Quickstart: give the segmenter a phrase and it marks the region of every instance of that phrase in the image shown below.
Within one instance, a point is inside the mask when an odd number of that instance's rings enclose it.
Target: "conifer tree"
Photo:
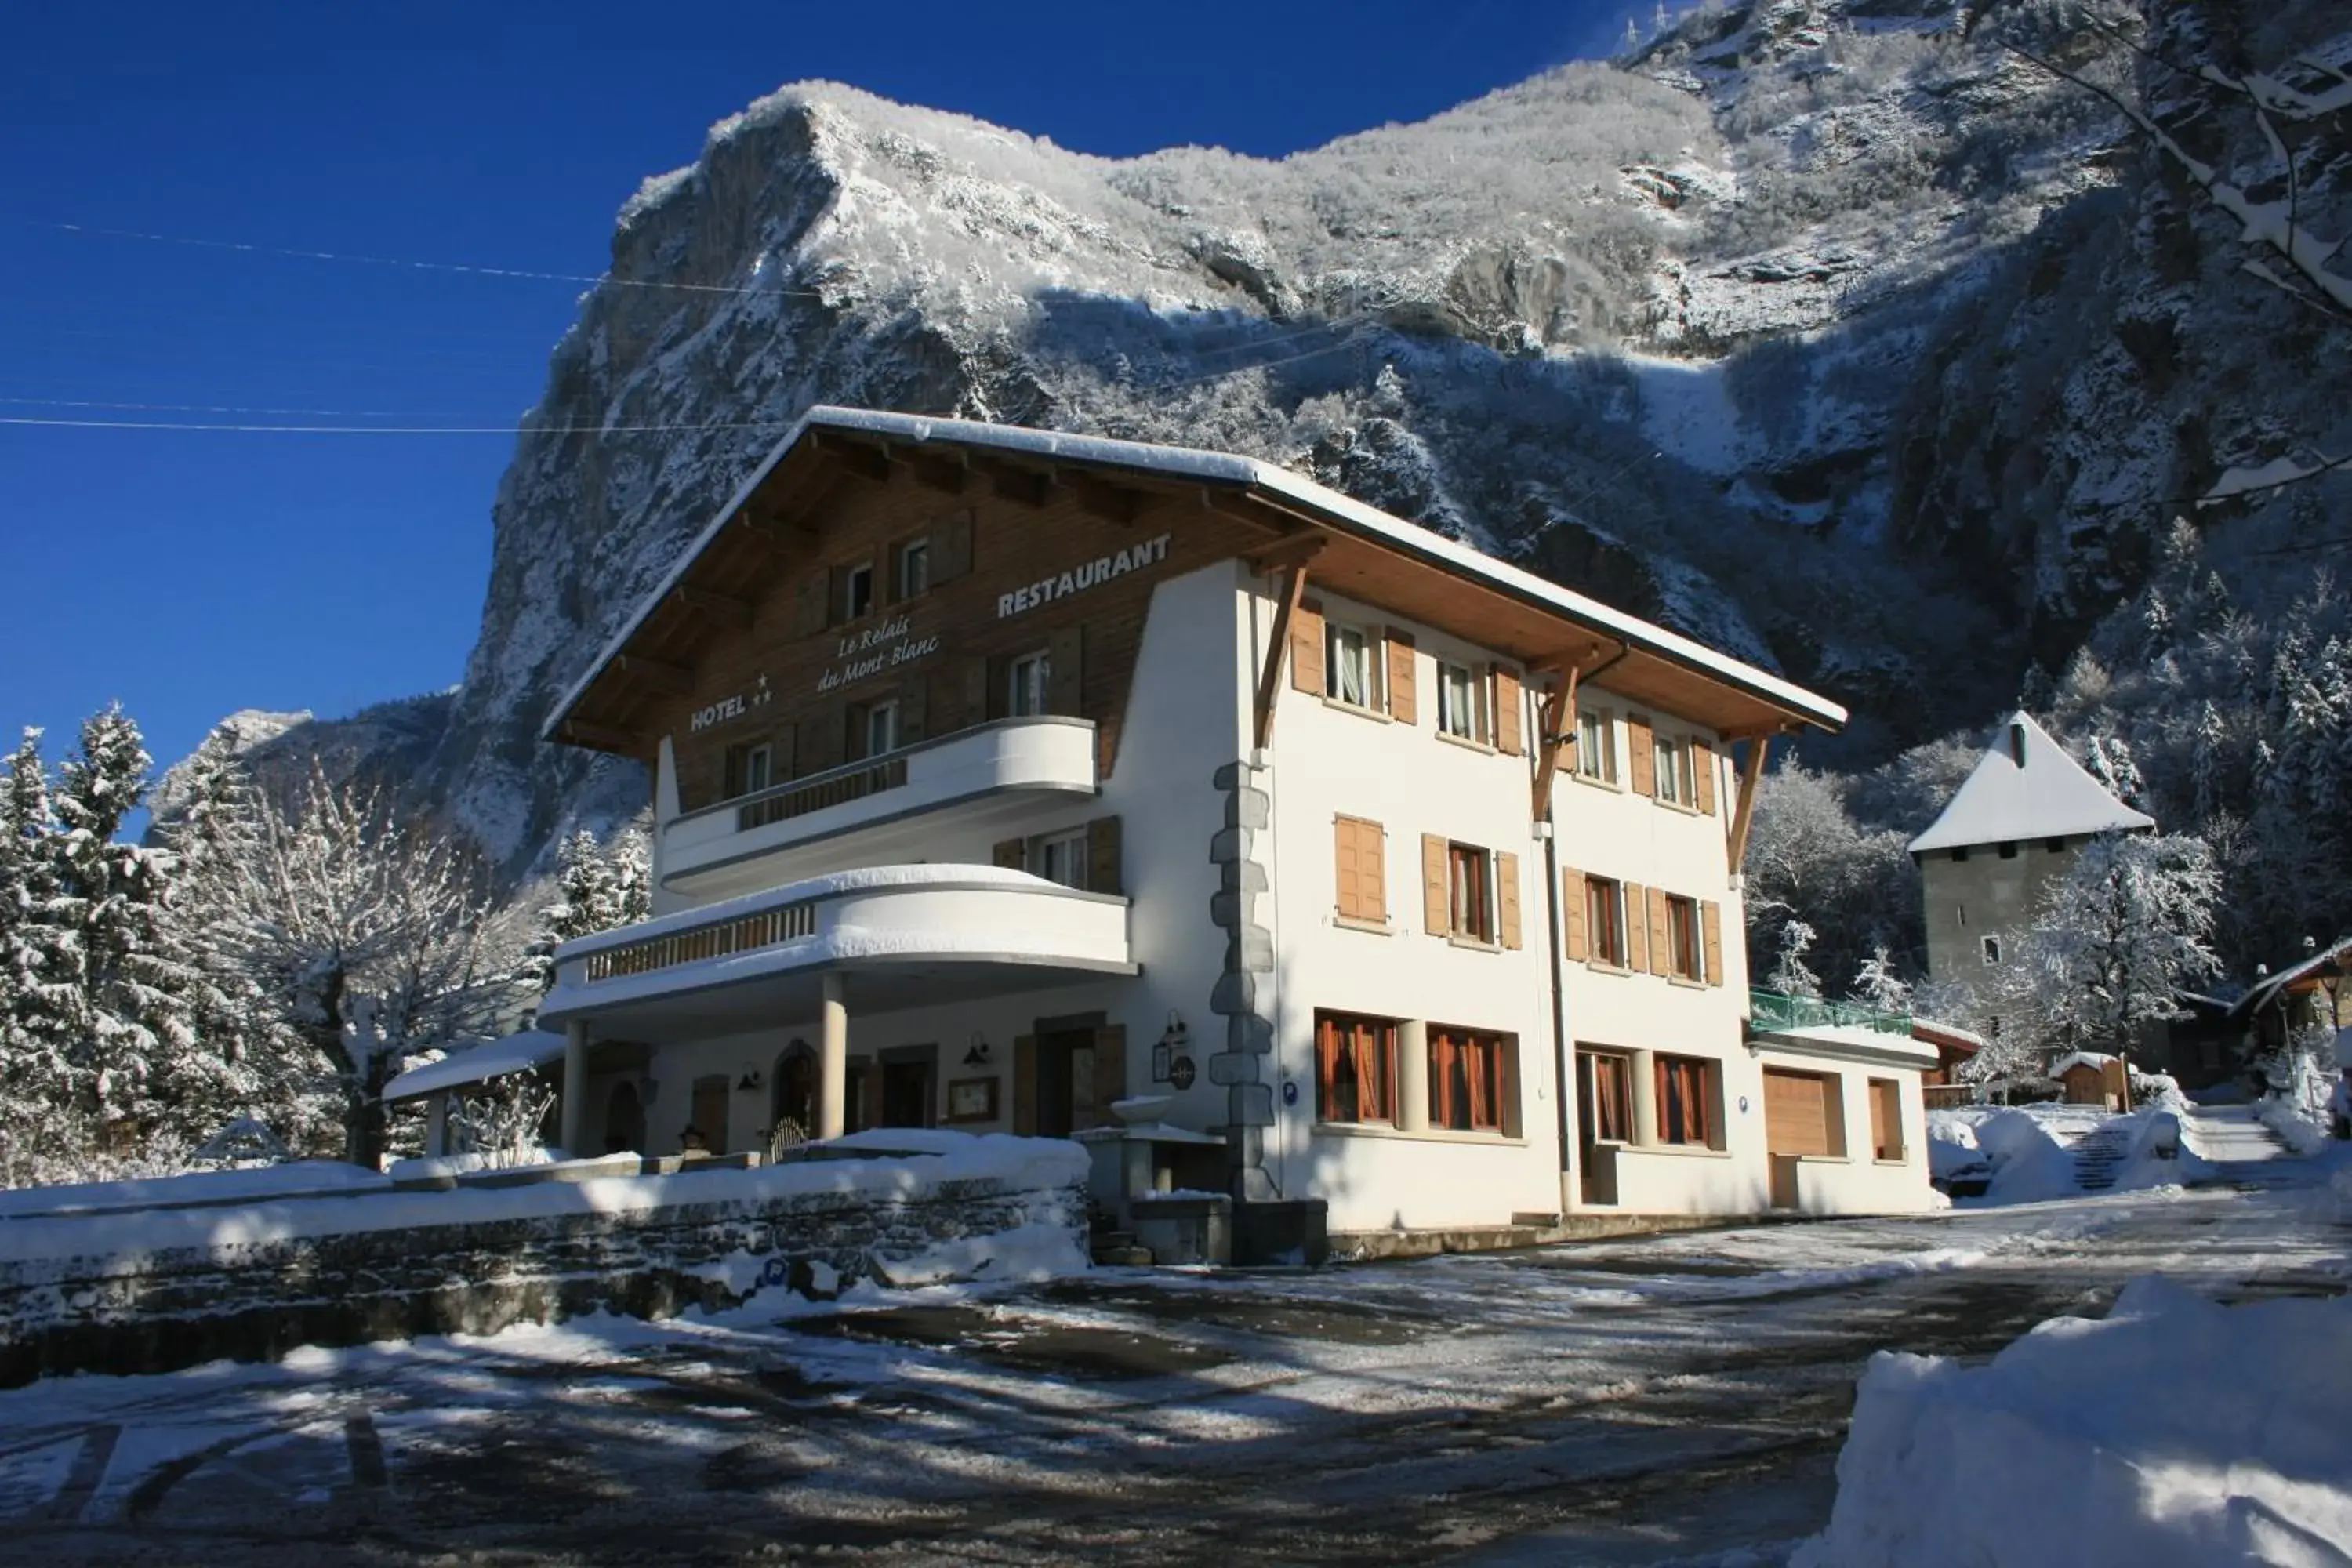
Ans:
[[[72,1070],[67,1049],[68,1037],[52,974],[50,953],[56,943],[53,923],[57,891],[48,778],[39,748],[42,731],[27,727],[9,761],[5,787],[0,787],[0,1138],[19,1154],[62,1134],[55,1121],[72,1101]]]

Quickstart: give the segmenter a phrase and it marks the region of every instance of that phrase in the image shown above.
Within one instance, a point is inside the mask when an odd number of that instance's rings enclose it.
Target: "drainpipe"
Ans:
[[[1549,919],[1549,973],[1556,1067],[1555,1106],[1559,1164],[1562,1177],[1561,1211],[1568,1211],[1570,1183],[1577,1173],[1574,1147],[1571,1143],[1570,1105],[1577,1081],[1572,1041],[1569,1030],[1564,985],[1564,929],[1556,819],[1550,801],[1547,800],[1542,819],[1547,902]],[[1630,655],[1630,644],[1620,641],[1618,652],[1589,674],[1578,676],[1580,685],[1607,671]],[[1560,721],[1574,725],[1576,715],[1571,710],[1559,715]]]

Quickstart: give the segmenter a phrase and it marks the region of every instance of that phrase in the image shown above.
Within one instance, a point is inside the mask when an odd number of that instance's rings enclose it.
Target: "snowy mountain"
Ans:
[[[1270,458],[1818,686],[1856,710],[1854,731],[1819,756],[1855,765],[1989,717],[2013,700],[2029,665],[2056,671],[2152,571],[2173,516],[2233,467],[2352,448],[2340,328],[2239,268],[2238,228],[2130,131],[2117,108],[2004,48],[2012,40],[2194,129],[2200,157],[2252,164],[2268,149],[2231,93],[2084,26],[2084,7],[1914,0],[1769,0],[1697,11],[1616,63],[1569,65],[1416,125],[1384,127],[1275,163],[1192,147],[1118,161],[825,82],[788,86],[714,128],[694,165],[649,180],[620,213],[609,277],[585,298],[495,500],[493,562],[478,642],[456,692],[266,742],[263,755],[319,750],[410,777],[520,873],[572,821],[609,825],[642,805],[646,783],[632,765],[541,746],[533,736],[550,702],[799,411],[816,402],[876,405],[1241,450]],[[2352,31],[2323,4],[2153,3],[2143,42],[2178,63],[2352,62]],[[2198,517],[2215,563],[2289,592],[2311,567],[2257,553],[2326,530],[2326,483]],[[2314,154],[2296,196],[2319,233],[2352,229],[2352,159]]]

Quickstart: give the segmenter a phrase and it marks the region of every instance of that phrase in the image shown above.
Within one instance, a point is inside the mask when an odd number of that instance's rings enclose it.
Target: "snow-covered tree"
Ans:
[[[1804,962],[1804,956],[1815,942],[1814,929],[1801,921],[1789,921],[1781,927],[1778,957],[1766,983],[1771,990],[1794,997],[1817,998],[1822,994],[1819,978]]]
[[[553,952],[562,942],[644,921],[651,915],[650,818],[639,817],[604,843],[585,828],[576,831],[561,845],[553,900],[541,908],[539,925],[530,948],[531,973],[544,990],[554,983]]]
[[[152,762],[138,729],[118,703],[84,721],[78,748],[62,764],[51,802],[57,827],[46,839],[54,855],[58,887],[48,929],[51,994],[62,1010],[78,1110],[117,1138],[153,1130],[188,1098],[187,1082],[210,1077],[197,1060],[184,1000],[189,977],[163,931],[163,909],[172,861],[169,854],[120,838],[125,820],[144,800]]]
[[[20,1152],[62,1134],[57,1121],[73,1094],[66,1004],[57,993],[49,954],[56,942],[53,926],[57,883],[47,771],[40,754],[41,731],[27,728],[9,761],[7,777],[0,787],[0,1142]]]
[[[409,1056],[472,1035],[491,1032],[513,1020],[523,996],[515,980],[520,955],[493,919],[486,873],[468,845],[445,829],[401,820],[378,791],[331,783],[315,765],[307,786],[292,800],[261,796],[249,852],[217,865],[190,896],[214,931],[222,957],[242,971],[281,1024],[333,1068],[341,1095],[346,1159],[372,1167],[382,1161],[388,1129],[382,1090]]]
[[[1899,973],[1887,949],[1883,944],[1876,947],[1855,973],[1852,984],[1852,995],[1878,1011],[1898,1014],[1906,1010],[1912,1002],[1913,987]]]
[[[477,1088],[454,1102],[448,1116],[448,1133],[453,1152],[482,1154],[489,1166],[503,1167],[535,1162],[539,1157],[543,1133],[558,1098],[555,1089],[541,1086],[530,1074],[518,1072]]]
[[[2033,925],[2024,934],[2018,970],[2024,990],[2014,1009],[2020,1026],[2047,1049],[2126,1050],[2146,1026],[2174,1016],[2178,988],[2210,976],[2220,965],[2209,944],[2221,883],[2209,846],[2195,837],[2109,834],[2092,839],[2063,875],[2045,888]]]
[[[1910,833],[1859,822],[1849,805],[1851,783],[1791,763],[1769,773],[1762,784],[1746,857],[1748,940],[1754,970],[1764,971],[1781,949],[1783,926],[1796,921],[1809,928],[1810,967],[1833,974],[1850,974],[1874,951],[1883,946],[1907,964],[1922,942],[1917,869],[1905,850]],[[1916,794],[1890,788],[1889,795]]]

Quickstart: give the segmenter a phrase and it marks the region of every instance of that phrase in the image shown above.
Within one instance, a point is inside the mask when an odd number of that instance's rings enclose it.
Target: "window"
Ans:
[[[1665,898],[1668,974],[1697,983],[1706,980],[1698,905],[1696,900],[1669,894]]]
[[[1515,1037],[1429,1025],[1429,1106],[1433,1127],[1459,1131],[1506,1132],[1516,1117],[1507,1115]]]
[[[1485,743],[1488,736],[1485,709],[1485,684],[1470,666],[1441,662],[1439,684],[1439,728],[1442,733],[1477,743]]]
[[[1382,925],[1386,922],[1384,874],[1385,865],[1385,833],[1380,823],[1341,816],[1335,819],[1336,913],[1343,920]]]
[[[1955,862],[1965,862],[1969,858],[1969,847],[1965,846],[1953,847],[1949,853],[1949,858]]]
[[[1045,650],[1038,650],[1014,658],[1010,665],[1006,712],[1013,717],[1038,716],[1047,712],[1050,689],[1050,657]]]
[[[928,539],[919,538],[902,543],[898,550],[896,581],[897,597],[903,600],[917,596],[927,591],[929,582],[929,546]]]
[[[1987,965],[1998,965],[2001,961],[2000,938],[1997,935],[1987,935],[1981,939],[1981,951],[1982,962]]]
[[[1496,938],[1490,855],[1486,849],[1461,844],[1448,844],[1449,935],[1491,943]]]
[[[731,798],[759,793],[773,784],[772,747],[767,743],[730,746],[725,756],[725,796]]]
[[[1588,955],[1592,962],[1620,969],[1629,967],[1625,927],[1624,885],[1615,880],[1589,875],[1585,878]]]
[[[1587,1094],[1585,1126],[1587,1142],[1630,1143],[1633,1140],[1632,1062],[1626,1056],[1603,1052],[1585,1052],[1584,1057]]]
[[[2013,841],[1999,843],[1997,851],[2000,858],[2010,859],[2017,858],[2020,847]]]
[[[843,620],[856,620],[869,613],[873,606],[874,586],[874,574],[871,564],[862,563],[847,569],[843,577],[844,588]]]
[[[1068,889],[1084,890],[1087,885],[1087,836],[1084,829],[1041,837],[1031,843],[1029,871]]]
[[[1906,1158],[1903,1139],[1899,1080],[1872,1078],[1868,1082],[1874,1157],[1880,1161],[1901,1162]]]
[[[1394,1116],[1397,1025],[1391,1020],[1318,1011],[1316,1015],[1318,1120],[1333,1122],[1392,1122]]]
[[[853,728],[852,740],[859,760],[881,756],[896,749],[898,744],[898,704],[894,699],[867,704],[851,710]]]
[[[2067,839],[2063,835],[2045,839],[2044,847],[2047,852],[2054,854],[2063,853],[2067,846]]]
[[[1577,719],[1576,771],[1580,777],[1613,785],[1617,779],[1612,723],[1605,712],[1580,710]]]
[[[1693,804],[1693,789],[1688,772],[1688,752],[1684,742],[1662,736],[1654,738],[1654,794],[1657,800],[1669,804],[1687,805]]]
[[[1360,708],[1377,709],[1380,705],[1377,640],[1358,627],[1326,622],[1325,696],[1330,700]]]
[[[1659,1138],[1666,1144],[1703,1147],[1718,1147],[1714,1086],[1719,1065],[1710,1060],[1660,1054],[1655,1059],[1656,1096]]]

